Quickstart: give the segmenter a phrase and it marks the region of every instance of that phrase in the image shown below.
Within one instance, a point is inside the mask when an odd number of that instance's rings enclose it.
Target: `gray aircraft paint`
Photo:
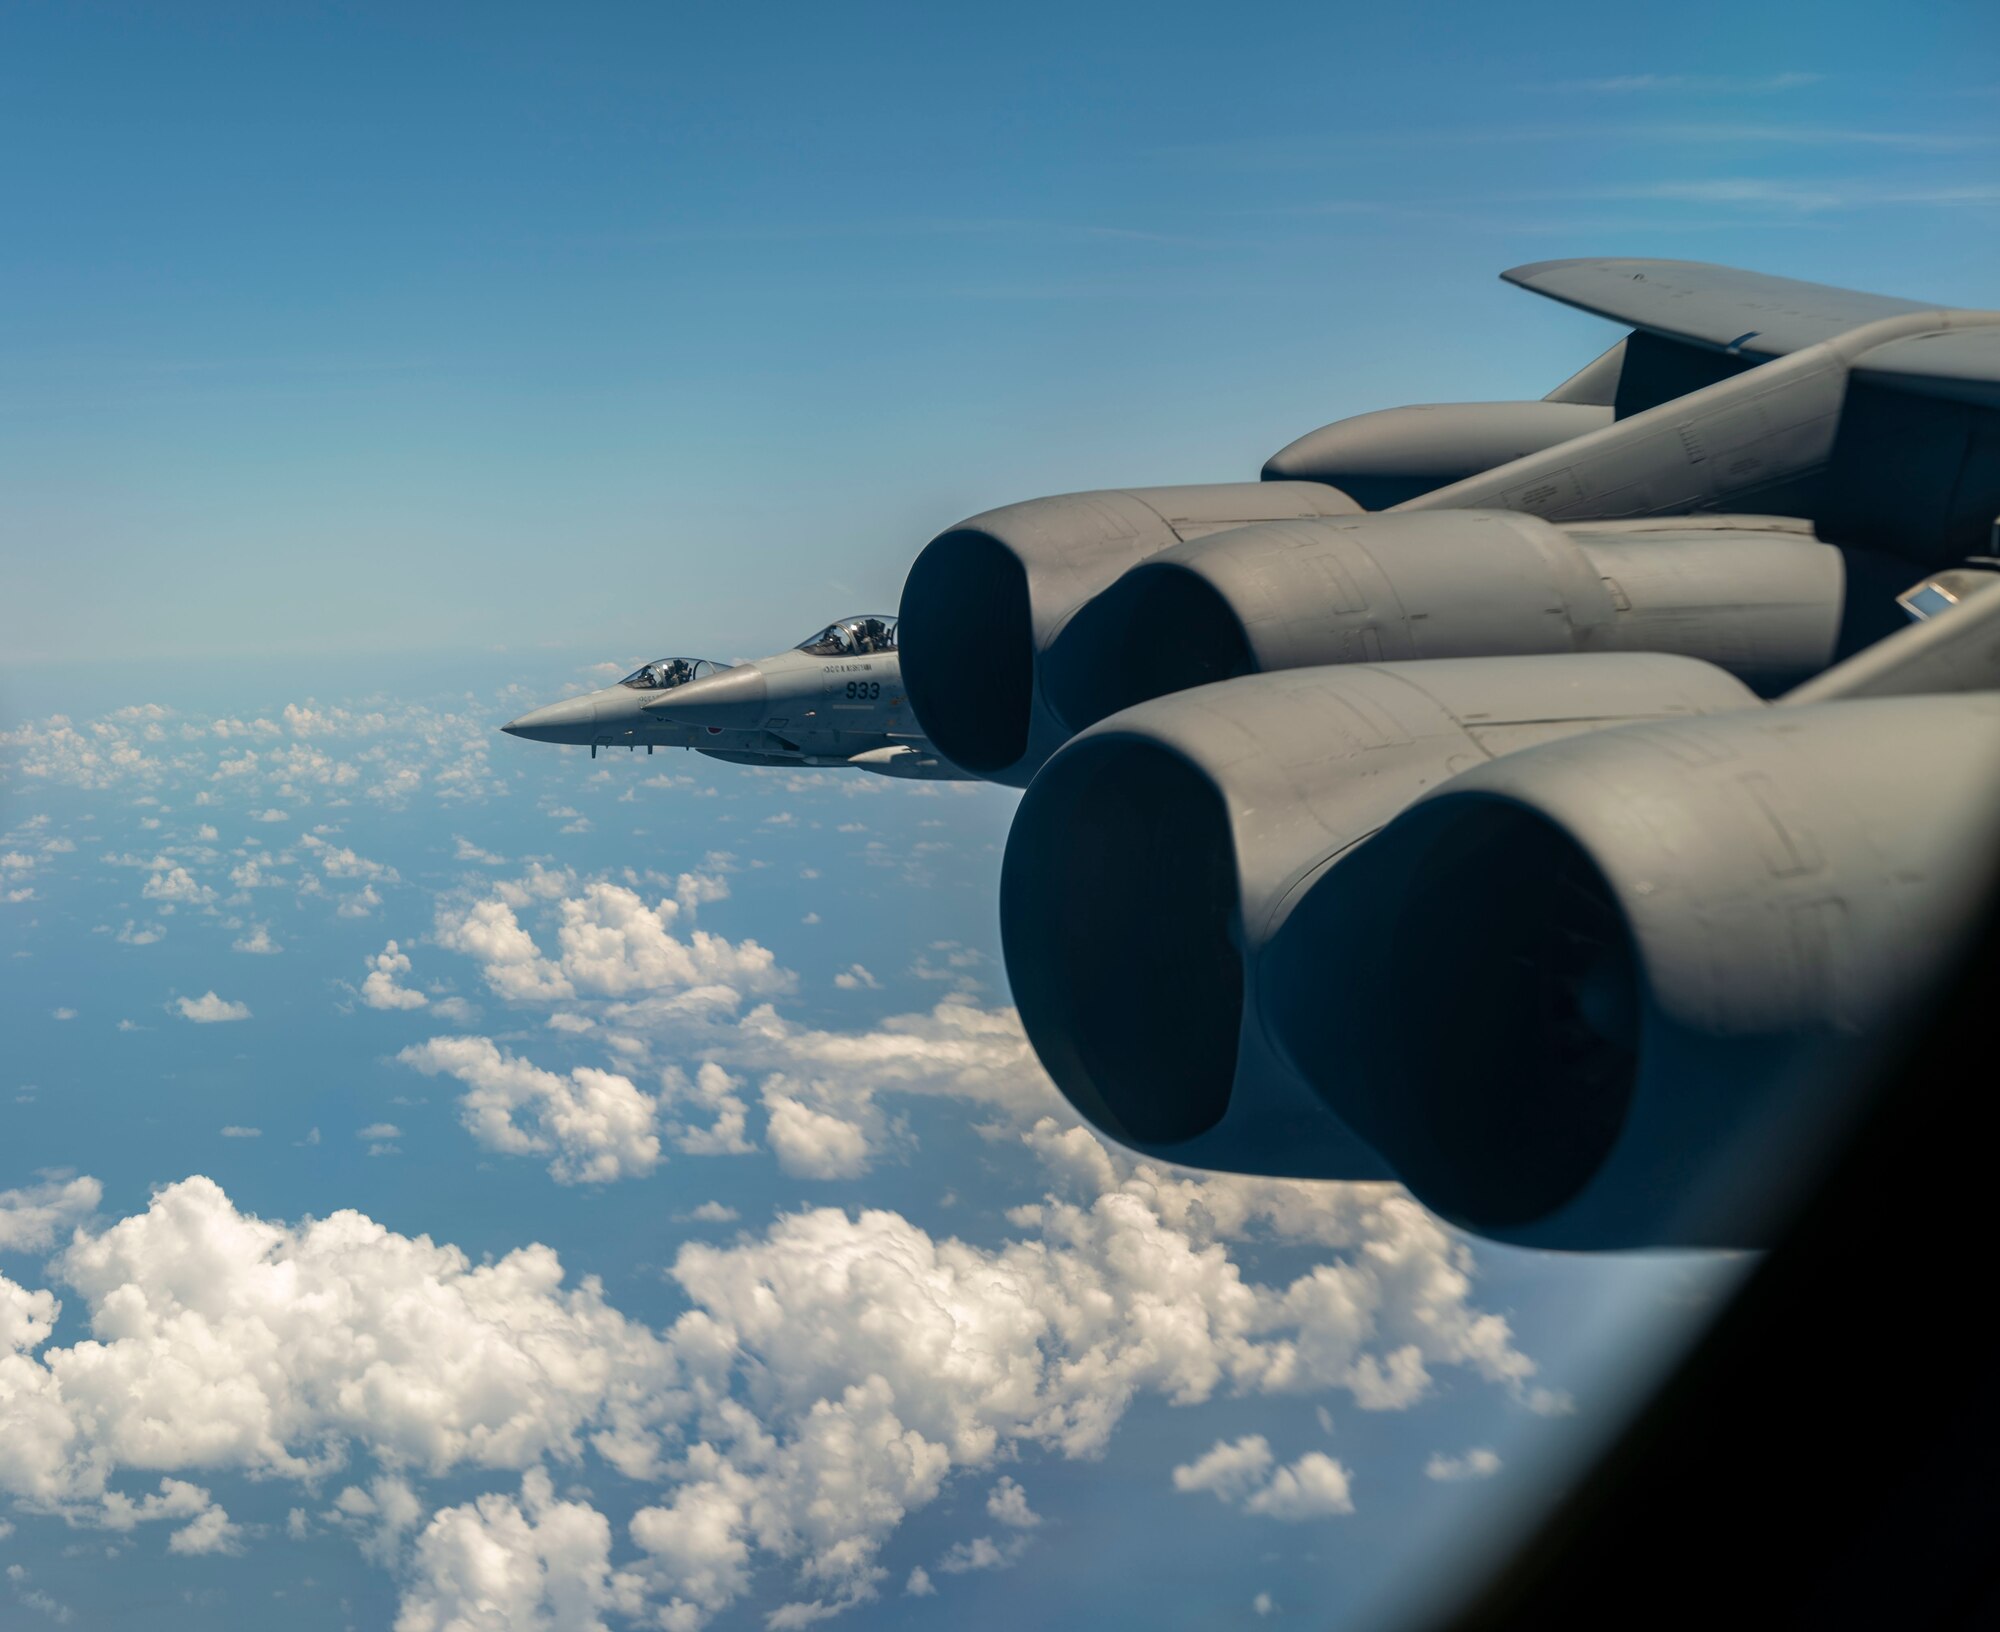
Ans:
[[[818,658],[794,649],[763,659],[729,665],[703,662],[706,673],[672,686],[648,689],[626,682],[530,711],[500,729],[526,739],[604,749],[688,748],[730,764],[853,768],[903,779],[960,779],[965,774],[941,760],[912,724],[895,651]],[[635,672],[635,677],[667,663],[699,661],[662,659]]]
[[[1002,933],[1025,1026],[1060,1089],[1105,1133],[1159,1157],[1251,1173],[1397,1178],[1458,1223],[1512,1241],[1569,1248],[1761,1242],[1877,1053],[1934,981],[1990,879],[2000,788],[2000,578],[1982,552],[2000,502],[2000,319],[1692,262],[1551,262],[1510,272],[1512,281],[1630,326],[1628,336],[1535,403],[1386,411],[1311,433],[1276,458],[1262,515],[1232,486],[1086,494],[1009,506],[946,530],[918,557],[904,594],[904,650],[918,721],[949,756],[997,780],[1027,785],[1002,872]],[[1371,515],[1301,491],[1335,470],[1378,497],[1457,470],[1470,473]],[[1180,665],[1155,660],[1147,635],[1193,648],[1216,627],[1228,634]],[[1552,404],[1589,428],[1564,441]],[[1137,696],[1069,741],[1068,727]]]

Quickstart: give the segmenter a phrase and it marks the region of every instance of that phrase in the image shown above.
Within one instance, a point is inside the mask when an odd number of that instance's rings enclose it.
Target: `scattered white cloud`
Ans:
[[[1183,1493],[1207,1492],[1226,1502],[1240,1500],[1267,1478],[1274,1460],[1267,1440],[1261,1435],[1249,1435],[1232,1442],[1218,1440],[1209,1451],[1191,1463],[1177,1466],[1172,1471],[1173,1488]]]
[[[834,977],[835,987],[845,990],[867,989],[879,991],[881,982],[863,966],[857,962],[852,964]]]
[[[630,887],[601,880],[554,904],[556,953],[547,957],[517,914],[541,894],[533,877],[467,905],[443,907],[438,915],[437,938],[443,946],[476,959],[489,986],[501,997],[524,1002],[562,1001],[582,995],[657,1003],[693,993],[714,994],[733,1004],[740,994],[790,991],[796,980],[756,941],[733,942],[698,928],[676,935],[679,919],[692,916],[692,902],[716,898],[709,881],[685,874],[677,885],[680,895],[649,903]]]
[[[221,999],[215,991],[211,990],[198,998],[181,997],[175,1001],[181,1016],[197,1023],[215,1023],[241,1021],[250,1018],[251,1011],[244,1002]]]
[[[989,1493],[985,1508],[989,1516],[1008,1526],[1019,1529],[1034,1528],[1041,1523],[1041,1518],[1030,1509],[1023,1487],[1011,1477],[1003,1476]]]
[[[157,922],[139,926],[134,920],[127,920],[117,935],[116,940],[122,944],[141,946],[152,944],[163,938],[165,931]]]
[[[176,904],[202,905],[215,899],[214,890],[197,882],[184,866],[173,866],[154,872],[141,889],[143,898]]]
[[[1424,1470],[1427,1477],[1439,1482],[1457,1482],[1489,1478],[1500,1470],[1500,1457],[1490,1448],[1476,1446],[1457,1458],[1436,1452],[1429,1458]]]
[[[743,1084],[712,1060],[701,1065],[692,1081],[676,1066],[662,1072],[662,1103],[678,1109],[685,1107],[703,1110],[708,1120],[701,1122],[682,1121],[668,1124],[666,1130],[683,1153],[703,1156],[748,1154],[756,1148],[746,1139],[747,1108],[740,1091]]]
[[[429,1000],[422,992],[398,984],[398,977],[409,974],[412,967],[411,959],[400,950],[398,942],[391,938],[382,952],[364,959],[369,971],[360,988],[361,1000],[369,1007],[382,1010],[406,1010],[427,1007]]]
[[[0,1191],[0,1251],[26,1252],[47,1250],[61,1234],[93,1213],[103,1199],[100,1181],[88,1176],[49,1178],[29,1187]]]
[[[657,1122],[658,1102],[623,1075],[582,1066],[561,1075],[500,1050],[490,1039],[479,1037],[440,1037],[403,1049],[397,1058],[428,1074],[450,1074],[468,1087],[460,1102],[461,1120],[481,1146],[511,1154],[553,1154],[548,1170],[559,1183],[601,1183],[650,1173],[662,1158]]]
[[[255,1138],[261,1137],[261,1130],[257,1128],[233,1124],[224,1126],[220,1131],[223,1137],[236,1139]]]
[[[936,1588],[928,1572],[921,1566],[916,1566],[911,1571],[906,1581],[904,1590],[907,1595],[915,1597],[935,1596]]]
[[[644,1585],[637,1575],[610,1567],[611,1529],[604,1515],[585,1503],[557,1499],[548,1473],[537,1467],[523,1475],[518,1498],[496,1493],[438,1511],[415,1539],[412,1564],[395,1625],[397,1632],[498,1632],[541,1628],[553,1632],[585,1632],[603,1628],[606,1611],[633,1618],[644,1610]]]
[[[1015,1553],[1010,1549],[1003,1549],[990,1537],[983,1536],[954,1544],[937,1562],[936,1567],[940,1573],[955,1574],[1005,1568],[1014,1561]]]
[[[868,1169],[873,1153],[867,1130],[829,1110],[817,1109],[783,1091],[784,1078],[775,1078],[764,1086],[763,1101],[768,1113],[767,1140],[782,1169],[796,1176],[827,1180],[856,1178]]]
[[[1253,1597],[1252,1604],[1253,1613],[1260,1617],[1267,1617],[1274,1613],[1276,1607],[1271,1594],[1266,1591],[1260,1591]]]
[[[887,1210],[797,1212],[727,1244],[683,1243],[669,1271],[689,1307],[662,1333],[612,1310],[595,1280],[568,1287],[554,1253],[534,1246],[477,1266],[452,1247],[396,1234],[352,1211],[287,1227],[242,1214],[210,1180],[194,1177],[157,1193],[147,1211],[94,1233],[80,1222],[95,1193],[51,1190],[8,1202],[24,1240],[79,1226],[56,1265],[95,1341],[48,1348],[60,1308],[53,1294],[0,1283],[0,1330],[15,1358],[0,1369],[12,1430],[0,1491],[96,1523],[120,1467],[170,1474],[196,1467],[316,1481],[356,1453],[418,1479],[477,1465],[524,1475],[519,1490],[467,1500],[420,1525],[416,1500],[349,1487],[326,1519],[404,1561],[407,1614],[460,1614],[476,1560],[487,1558],[497,1598],[549,1617],[559,1581],[574,1580],[582,1614],[648,1614],[665,1627],[695,1627],[742,1597],[760,1568],[788,1564],[806,1591],[778,1614],[797,1626],[867,1600],[881,1587],[880,1550],[907,1513],[934,1500],[957,1471],[989,1470],[1031,1448],[1073,1457],[1098,1455],[1138,1395],[1191,1405],[1219,1393],[1288,1393],[1339,1388],[1380,1409],[1411,1403],[1424,1367],[1455,1364],[1516,1390],[1532,1368],[1469,1302],[1461,1247],[1388,1187],[1299,1187],[1341,1216],[1307,1226],[1264,1190],[1180,1175],[1110,1153],[1083,1131],[1047,1126],[1025,1136],[1059,1185],[1083,1194],[1015,1210],[1022,1237],[988,1248],[934,1236]],[[1174,1481],[1272,1519],[1313,1519],[1351,1507],[1345,1468],[1317,1452],[1284,1465],[1252,1435],[1177,1470]],[[586,1500],[556,1497],[531,1471],[587,1453],[666,1488],[633,1518],[625,1564]],[[1250,1227],[1345,1243],[1340,1257],[1282,1286],[1247,1280],[1225,1241]],[[1036,1515],[1008,1473],[986,1487],[986,1515],[1024,1539]],[[997,1568],[1019,1542],[966,1540],[931,1568]],[[189,1545],[229,1544],[228,1518],[189,1518]],[[480,1071],[518,1067],[487,1045],[473,1050]]]
[[[1354,1510],[1346,1467],[1319,1451],[1309,1452],[1290,1465],[1277,1469],[1266,1486],[1252,1493],[1244,1503],[1245,1511],[1286,1521],[1301,1521],[1350,1513]]]
[[[731,1223],[739,1220],[740,1215],[737,1210],[718,1201],[713,1200],[701,1204],[685,1213],[676,1216],[678,1222]]]
[[[1211,1449],[1193,1462],[1175,1467],[1171,1476],[1175,1490],[1185,1493],[1206,1492],[1249,1513],[1292,1522],[1353,1512],[1347,1469],[1321,1452],[1309,1452],[1290,1465],[1274,1468],[1275,1457],[1263,1435],[1248,1435],[1232,1442],[1218,1440]]]

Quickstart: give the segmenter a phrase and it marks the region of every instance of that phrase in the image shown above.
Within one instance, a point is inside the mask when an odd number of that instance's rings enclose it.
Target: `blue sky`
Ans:
[[[65,6],[15,8],[4,26],[0,383],[6,543],[15,578],[0,635],[16,658],[651,643],[692,622],[741,652],[842,602],[892,602],[914,549],[955,518],[1030,493],[1109,484],[1237,478],[1312,424],[1397,401],[1538,395],[1612,337],[1605,326],[1501,287],[1494,272],[1527,259],[1607,252],[1692,256],[1973,305],[1990,300],[1996,118],[1993,10],[1970,0],[1879,15],[1857,6],[1189,7],[858,8]]]
[[[2000,102],[1990,6],[1926,6],[1886,30],[1858,8],[1638,8],[896,9],[33,7],[0,23],[1,244],[0,983],[0,1623],[513,1627],[1324,1623],[1453,1575],[1472,1537],[1522,1519],[1736,1270],[1719,1258],[1564,1259],[1468,1243],[1383,1188],[1246,1183],[1138,1165],[1077,1129],[1026,1053],[999,967],[993,893],[1012,794],[733,769],[681,755],[590,759],[496,734],[511,714],[662,653],[758,655],[861,606],[893,607],[907,560],[939,527],[991,504],[1074,487],[1249,477],[1265,454],[1326,419],[1405,401],[1540,395],[1614,336],[1494,281],[1502,266],[1573,253],[1685,255],[1967,305],[1991,304]]]

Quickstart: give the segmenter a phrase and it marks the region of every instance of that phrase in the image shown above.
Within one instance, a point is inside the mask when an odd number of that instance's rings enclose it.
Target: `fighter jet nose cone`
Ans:
[[[649,714],[683,724],[747,729],[761,724],[767,713],[769,688],[764,674],[752,666],[744,665],[678,686],[644,705]]]
[[[594,735],[595,712],[590,697],[579,697],[531,710],[501,727],[503,733],[528,740],[561,743],[589,743]]]

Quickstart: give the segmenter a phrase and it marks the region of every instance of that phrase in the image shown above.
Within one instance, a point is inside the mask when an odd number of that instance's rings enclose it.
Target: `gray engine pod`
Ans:
[[[1381,1163],[1270,1048],[1254,1002],[1261,953],[1301,889],[1427,790],[1518,747],[1641,718],[1687,718],[1755,705],[1742,684],[1711,666],[1670,655],[1615,654],[1449,661],[1286,671],[1183,692],[1119,713],[1076,738],[1052,758],[1027,790],[1010,831],[1001,881],[1001,920],[1008,975],[1025,1028],[1050,1076],[1083,1116],[1120,1142],[1173,1160],[1239,1172],[1323,1178],[1382,1176]]]
[[[2000,695],[1846,701],[1627,727],[1549,744],[1477,768],[1415,805],[1304,895],[1267,952],[1259,992],[1266,1022],[1286,1059],[1426,1204],[1468,1229],[1525,1245],[1575,1249],[1764,1243],[1842,1120],[1843,1103],[1920,992],[1939,975],[1989,882],[2000,775]]]
[[[903,587],[899,631],[903,678],[913,712],[925,735],[950,762],[971,773],[1020,786],[1070,733],[1042,702],[1037,672],[1042,652],[1074,610],[1129,567],[1179,542],[1258,521],[1355,513],[1359,506],[1332,487],[1310,482],[1269,482],[1110,490],[1034,499],[982,513],[940,533],[917,557]]]
[[[1265,480],[1311,480],[1333,484],[1369,510],[1379,510],[1607,426],[1614,419],[1612,407],[1544,400],[1412,405],[1359,414],[1313,430],[1271,456],[1262,469]]]
[[[1054,711],[1076,728],[1148,698],[1244,674],[1323,664],[1450,657],[1623,650],[1672,651],[1723,666],[1769,697],[1902,624],[1892,598],[1913,570],[1908,564],[1820,544],[1801,521],[1744,517],[1563,527],[1520,513],[1473,509],[1265,523],[1174,545],[1122,575],[1071,618],[1044,658],[1043,690]]]

